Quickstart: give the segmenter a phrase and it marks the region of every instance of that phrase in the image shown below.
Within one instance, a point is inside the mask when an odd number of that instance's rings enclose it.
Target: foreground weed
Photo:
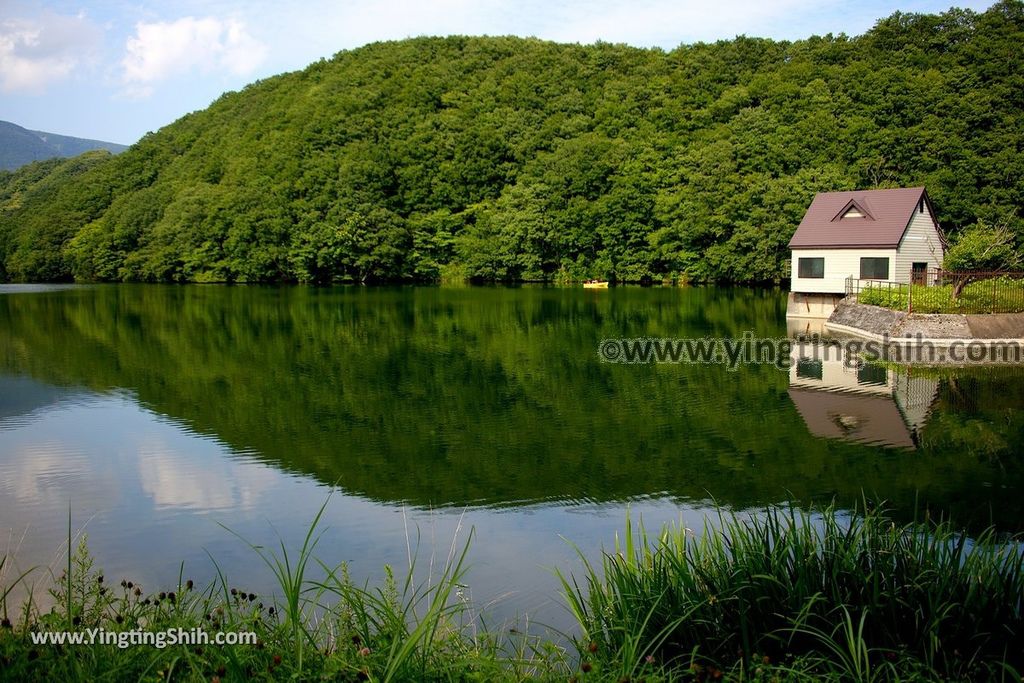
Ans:
[[[304,654],[308,646],[317,647],[315,635],[306,626],[309,621],[304,607],[311,602],[316,605],[316,599],[309,601],[304,595],[311,587],[306,578],[306,573],[315,548],[321,536],[316,530],[329,502],[329,497],[318,511],[307,531],[302,545],[294,559],[289,553],[284,541],[279,537],[280,555],[261,546],[251,543],[233,531],[221,525],[248,545],[263,561],[273,573],[283,597],[285,626],[290,632],[290,638],[294,651],[297,673],[301,674],[303,670]]]
[[[403,575],[387,566],[380,584],[354,583],[345,564],[328,565],[316,557],[326,503],[312,521],[298,550],[281,542],[273,550],[249,543],[277,580],[276,595],[261,597],[229,582],[214,561],[216,578],[203,589],[185,578],[182,566],[175,589],[150,592],[132,580],[109,581],[90,555],[84,536],[75,545],[70,531],[64,572],[50,575],[52,608],[43,614],[29,598],[16,625],[8,616],[8,598],[29,573],[13,573],[0,594],[0,679],[34,681],[206,681],[221,680],[458,681],[770,681],[1021,680],[1024,585],[1021,543],[985,532],[971,539],[944,522],[894,523],[878,510],[843,512],[828,508],[806,512],[775,508],[748,517],[722,511],[698,533],[673,525],[653,536],[627,518],[626,531],[598,565],[585,561],[582,576],[558,574],[569,606],[580,626],[572,654],[554,640],[502,625],[492,629],[472,607],[465,584],[472,530],[462,542],[457,531],[446,557],[435,564],[433,553],[421,580],[419,535],[407,536],[410,559]],[[101,627],[105,631],[188,629],[256,634],[255,645],[220,647],[37,646],[32,633],[74,631]],[[4,556],[0,573],[13,566]]]
[[[801,671],[859,681],[891,679],[896,667],[925,677],[978,678],[1019,670],[1024,662],[1024,553],[1018,540],[999,539],[991,529],[971,539],[945,522],[914,522],[898,526],[877,508],[843,513],[830,507],[808,512],[774,508],[748,518],[723,511],[697,535],[679,526],[666,527],[655,539],[628,520],[623,543],[604,556],[599,569],[584,561],[584,582],[561,577],[570,608],[582,626],[586,647],[595,646],[604,666],[633,671],[625,664],[647,656],[664,665],[698,667],[713,674],[768,663],[778,667],[799,661]]]

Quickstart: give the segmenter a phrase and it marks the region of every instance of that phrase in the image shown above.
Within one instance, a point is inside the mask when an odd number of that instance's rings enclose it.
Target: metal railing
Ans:
[[[1024,312],[1024,272],[990,271],[949,271],[938,269],[931,269],[914,274],[915,284],[881,280],[873,280],[850,277],[846,279],[846,295],[862,303],[881,306],[892,309],[918,313],[956,313],[967,314]]]
[[[909,284],[894,281],[856,278],[848,275],[845,282],[845,295],[860,302],[868,303],[889,308],[908,309],[909,289]]]

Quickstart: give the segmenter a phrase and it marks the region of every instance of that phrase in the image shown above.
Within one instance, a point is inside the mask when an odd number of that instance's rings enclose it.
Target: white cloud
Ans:
[[[101,31],[83,15],[69,16],[45,12],[34,18],[13,18],[0,21],[0,90],[7,92],[20,91],[41,94],[49,84],[68,78],[80,65],[93,59],[101,37]]]
[[[190,509],[202,512],[221,510],[247,511],[255,508],[261,501],[263,495],[280,482],[280,474],[262,464],[245,459],[224,457],[225,447],[217,440],[192,437],[187,441],[188,451],[180,446],[180,434],[174,433],[170,439],[164,434],[154,433],[139,439],[133,450],[136,455],[140,487],[158,509],[172,507]]]
[[[244,23],[233,19],[223,20],[213,17],[196,18],[190,16],[171,22],[137,23],[135,34],[126,42],[126,53],[122,61],[123,81],[136,96],[148,94],[154,82],[198,69],[205,72],[222,71],[238,76],[250,75],[262,62],[267,54],[267,47],[250,35]]]

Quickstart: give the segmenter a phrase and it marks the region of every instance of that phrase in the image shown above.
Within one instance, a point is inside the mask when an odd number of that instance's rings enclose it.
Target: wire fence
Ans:
[[[949,271],[937,269],[914,273],[915,284],[848,277],[846,281],[846,294],[861,303],[917,313],[953,313],[968,314],[1024,312],[1024,272],[988,271]]]

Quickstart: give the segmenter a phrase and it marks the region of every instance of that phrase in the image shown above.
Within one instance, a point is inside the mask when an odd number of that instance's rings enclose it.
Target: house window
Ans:
[[[860,279],[877,279],[884,280],[889,278],[889,257],[862,257],[860,260]]]
[[[843,216],[843,218],[863,218],[864,214],[856,207],[852,207],[847,210]]]
[[[798,378],[807,379],[812,379],[823,380],[823,364],[822,360],[816,360],[804,357],[799,359],[796,365],[796,374]]]
[[[874,365],[869,363],[865,363],[858,369],[857,376],[858,384],[862,385],[883,386],[887,385],[888,381],[888,372],[884,366]]]
[[[824,257],[802,257],[798,259],[798,278],[824,278]]]

